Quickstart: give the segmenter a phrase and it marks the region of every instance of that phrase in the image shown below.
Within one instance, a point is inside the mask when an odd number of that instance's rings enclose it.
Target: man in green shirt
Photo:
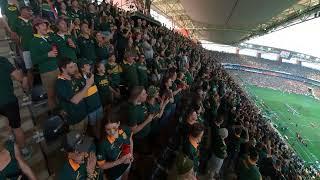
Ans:
[[[95,63],[97,59],[95,47],[95,43],[94,39],[90,37],[90,30],[87,23],[85,23],[85,22],[81,24],[81,34],[78,38],[77,43],[79,50],[79,55],[81,58],[85,58],[94,63]]]
[[[155,118],[155,114],[151,113],[152,114],[147,114],[147,110],[144,104],[146,102],[147,96],[146,90],[141,86],[136,86],[131,90],[128,106],[128,114],[127,112],[128,120],[128,125],[131,129],[134,135],[134,140],[136,148],[134,149],[139,153],[146,153],[149,149],[149,135],[151,131],[151,123],[154,118]]]
[[[76,20],[74,19],[79,18],[82,22],[85,18],[85,13],[79,8],[79,4],[77,0],[72,0],[71,4],[72,6],[70,10],[68,11],[68,15],[72,20]]]
[[[119,87],[121,80],[122,67],[118,64],[116,63],[116,59],[114,54],[110,54],[108,61],[105,66],[106,67],[106,71],[110,77],[110,83],[111,87],[115,89],[115,90],[119,90]]]
[[[64,115],[71,130],[76,130],[85,133],[87,128],[88,121],[86,104],[84,99],[87,97],[88,89],[93,85],[94,81],[93,76],[86,80],[84,85],[78,83],[74,77],[76,73],[77,69],[76,64],[69,59],[66,58],[59,61],[59,69],[61,73],[57,80],[55,88],[57,93],[57,97],[59,102],[59,104],[63,111],[62,115]]]
[[[218,138],[216,138],[216,143],[214,144],[212,157],[211,158],[208,162],[209,174],[209,176],[212,180],[212,178],[219,177],[220,171],[221,168],[224,160],[227,156],[227,147],[225,142],[225,138],[227,138],[228,134],[228,130],[225,128],[220,128],[218,131]]]
[[[12,29],[13,26],[19,15],[18,2],[15,0],[8,0],[8,5],[7,3],[6,8],[4,12],[5,17],[10,28]]]
[[[59,73],[57,66],[57,58],[56,58],[58,54],[57,47],[52,45],[48,38],[47,32],[48,28],[48,21],[44,19],[38,18],[33,19],[33,28],[37,31],[34,35],[29,44],[32,62],[33,65],[37,65],[40,73],[42,84],[47,93],[48,97],[48,105],[50,110],[53,110],[55,108],[56,104],[55,87],[55,82]]]
[[[0,89],[0,115],[4,116],[8,119],[10,128],[11,128],[16,140],[16,142],[22,150],[22,153],[25,157],[29,153],[25,146],[25,138],[24,133],[21,127],[21,123],[18,100],[14,94],[14,89],[13,85],[12,78],[22,83],[22,87],[27,90],[28,86],[27,78],[23,77],[23,73],[14,68],[12,64],[4,57],[0,57],[0,80],[1,84]]]
[[[128,89],[129,91],[134,87],[139,85],[139,78],[136,64],[134,59],[136,58],[130,54],[126,54],[125,56],[125,60],[123,61],[122,68],[123,72],[122,73],[124,84]]]
[[[21,46],[23,59],[27,72],[29,85],[31,88],[33,83],[32,64],[31,57],[29,47],[30,42],[33,37],[33,30],[31,21],[32,13],[31,7],[25,6],[24,6],[20,8],[20,15],[15,22],[12,27],[12,31],[17,33],[19,37],[19,43]]]
[[[101,121],[103,117],[103,110],[98,89],[95,83],[94,82],[90,88],[89,88],[85,98],[86,108],[86,109],[88,113],[88,120],[90,128],[90,134],[91,134],[97,138],[100,138],[100,131],[96,129],[101,129]],[[91,72],[91,66],[92,62],[87,60],[81,60],[83,61],[77,65],[81,69],[83,80],[87,80],[94,76]]]
[[[247,179],[254,180],[262,180],[262,177],[256,164],[259,158],[258,151],[257,153],[256,149],[252,148],[249,152],[249,155],[245,158],[240,159],[239,166],[239,170],[238,168],[239,174],[239,180],[249,180]]]
[[[68,33],[68,28],[67,23],[64,19],[60,18],[57,22],[58,32],[53,34],[50,38],[51,42],[57,46],[58,52],[58,59],[61,59],[66,57],[70,59],[75,62],[77,62],[77,57],[76,53],[77,49],[76,44],[75,44],[73,39],[72,38]]]
[[[94,179],[98,180],[103,179],[100,169],[96,166],[97,159],[95,153],[91,151],[93,144],[93,139],[87,136],[86,136],[79,132],[75,131],[70,131],[66,136],[65,140],[64,149],[67,153],[67,160],[63,166],[59,173],[59,180],[79,180]]]
[[[146,89],[148,86],[148,71],[145,61],[145,56],[142,54],[141,54],[137,63],[136,63],[138,75],[139,80],[139,84],[140,86],[144,86]]]
[[[194,166],[194,170],[196,173],[199,172],[199,158],[200,160],[199,151],[199,145],[201,141],[204,132],[204,128],[202,124],[198,123],[195,123],[191,126],[191,130],[190,130],[188,139],[185,139],[185,141],[183,145],[183,151],[186,155],[187,157],[193,161]]]

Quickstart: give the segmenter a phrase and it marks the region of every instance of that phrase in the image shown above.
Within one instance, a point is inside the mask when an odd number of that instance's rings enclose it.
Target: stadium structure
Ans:
[[[295,52],[290,50],[247,43],[249,39],[278,31],[319,17],[319,1],[314,0],[282,1],[248,1],[234,0],[230,1],[206,0],[201,1],[185,0],[153,0],[151,6],[152,9],[170,19],[177,30],[186,36],[195,39],[206,40],[207,45],[211,42],[234,46],[234,54],[222,53],[217,52],[216,57],[228,71],[243,87],[261,109],[264,113],[265,117],[269,120],[282,136],[295,150],[308,164],[312,164],[314,168],[320,169],[319,161],[320,155],[317,150],[320,146],[317,139],[320,137],[316,130],[319,128],[319,116],[315,115],[320,109],[320,71],[302,66],[303,62],[310,63],[320,63],[320,58],[309,55],[302,52]],[[297,142],[295,135],[298,131],[303,133],[310,144],[309,147],[305,147]],[[239,54],[243,49],[248,49],[257,51],[255,57],[251,57]],[[277,54],[276,62],[260,58],[265,53]],[[310,109],[313,115],[306,113],[304,109]],[[286,63],[285,60],[296,63]],[[283,129],[289,129],[289,131],[284,132]],[[301,106],[297,107],[300,102]],[[298,128],[301,124],[302,128]]]
[[[302,66],[302,62],[319,63],[320,59],[300,52],[294,52],[289,50],[246,43],[248,39],[277,31],[290,26],[320,17],[320,0],[269,0],[265,1],[251,0],[130,0],[113,0],[113,3],[119,3],[118,8],[132,11],[131,20],[142,19],[153,25],[161,26],[161,23],[150,16],[150,10],[155,11],[172,21],[172,27],[186,37],[196,42],[203,40],[235,47],[235,53],[212,52],[213,61],[218,62],[245,91],[246,95],[254,102],[261,112],[264,122],[267,122],[287,145],[281,147],[289,148],[293,154],[287,154],[295,160],[297,165],[292,165],[299,173],[304,175],[303,179],[315,179],[320,170],[320,135],[317,131],[320,127],[320,100],[320,71]],[[27,138],[37,142],[33,146],[34,155],[29,162],[32,168],[37,170],[37,178],[46,180],[50,176],[54,177],[54,171],[59,167],[59,158],[52,154],[60,151],[60,144],[56,142],[45,143],[43,135],[38,131],[41,125],[35,123],[46,111],[46,101],[41,104],[21,106],[21,112],[23,119],[23,127],[26,132]],[[0,42],[1,56],[9,57],[9,50],[7,39],[5,39],[5,31],[0,33],[2,38]],[[257,50],[256,58],[239,54],[241,49],[252,49]],[[260,58],[263,53],[271,53],[278,54],[277,62]],[[22,101],[23,93],[21,88],[14,84],[15,89],[18,99]],[[7,136],[4,121],[0,121],[1,135]],[[282,59],[292,59],[296,59],[296,64],[285,63]],[[164,167],[157,165],[158,171],[165,171]],[[150,179],[161,179],[158,175]],[[168,149],[163,155],[167,154]]]

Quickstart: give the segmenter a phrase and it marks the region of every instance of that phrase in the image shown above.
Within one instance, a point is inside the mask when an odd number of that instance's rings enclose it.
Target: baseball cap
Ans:
[[[45,19],[38,17],[37,17],[33,19],[32,24],[33,27],[40,24],[45,23],[49,24],[49,22]]]
[[[84,135],[77,131],[72,131],[68,133],[65,138],[64,147],[65,151],[70,152],[76,152],[74,151],[81,152],[89,152],[89,150],[91,147],[93,143],[93,138],[87,137],[89,136]]]

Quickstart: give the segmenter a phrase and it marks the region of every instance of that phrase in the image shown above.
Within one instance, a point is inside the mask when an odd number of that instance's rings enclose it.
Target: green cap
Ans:
[[[176,165],[177,173],[180,175],[186,174],[187,173],[192,169],[194,165],[193,166],[193,161],[188,158],[185,154],[181,153],[179,153],[176,160]]]
[[[152,85],[148,87],[147,91],[148,97],[152,97],[151,98],[155,97],[159,90],[159,88]]]

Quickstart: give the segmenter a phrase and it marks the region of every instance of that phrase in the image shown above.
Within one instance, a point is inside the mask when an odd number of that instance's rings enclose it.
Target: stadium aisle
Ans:
[[[40,150],[39,145],[33,142],[32,139],[34,128],[30,113],[27,106],[21,106],[24,94],[18,83],[14,81],[15,94],[19,100],[20,108],[20,113],[22,121],[22,127],[25,132],[27,143],[31,148],[32,150],[32,158],[26,161],[31,165],[32,169],[36,170],[38,179],[46,179],[49,177],[48,172],[46,168],[44,158]],[[9,41],[5,39],[5,33],[3,29],[0,29],[0,56],[3,56],[9,58],[10,62],[14,64],[12,58],[10,58],[10,50],[8,45]],[[7,122],[2,115],[1,117],[0,115],[0,136],[6,137],[11,136],[11,134],[8,128]]]

